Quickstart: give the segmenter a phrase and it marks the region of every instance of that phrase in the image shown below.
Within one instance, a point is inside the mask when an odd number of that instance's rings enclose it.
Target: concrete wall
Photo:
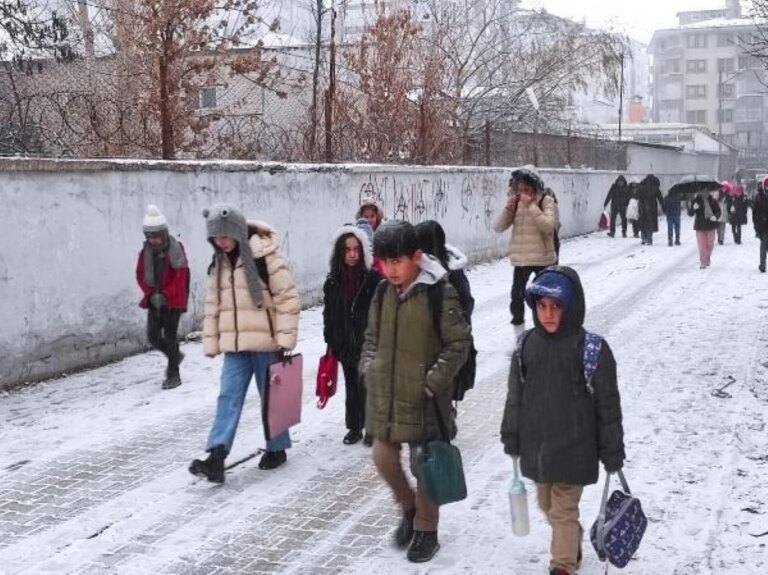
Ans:
[[[0,387],[56,375],[118,358],[144,347],[145,313],[137,307],[140,292],[133,279],[136,261],[143,239],[141,224],[145,205],[155,202],[167,216],[172,231],[187,247],[192,273],[190,313],[185,316],[183,328],[189,330],[201,314],[205,273],[213,252],[206,240],[201,208],[217,202],[231,202],[249,216],[270,222],[282,235],[283,251],[307,303],[317,300],[327,268],[330,237],[341,224],[352,220],[361,195],[371,191],[382,199],[388,217],[420,221],[433,218],[444,224],[450,242],[464,249],[476,261],[502,255],[507,238],[490,231],[492,218],[505,202],[509,169],[377,166],[313,166],[241,163],[19,160],[0,159],[0,192],[3,208],[0,217],[0,284],[4,298],[0,314]],[[564,237],[594,230],[607,190],[616,173],[543,170],[542,175],[559,196]]]

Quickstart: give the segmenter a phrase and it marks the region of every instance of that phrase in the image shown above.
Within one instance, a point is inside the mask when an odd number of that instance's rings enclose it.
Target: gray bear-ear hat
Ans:
[[[244,216],[232,206],[224,204],[218,204],[209,208],[205,208],[202,213],[206,221],[207,236],[217,253],[222,253],[212,240],[217,237],[229,237],[237,241],[239,246],[240,259],[245,273],[250,295],[255,307],[262,304],[264,286],[258,272],[250,246],[248,225]],[[220,273],[220,263],[217,257],[216,274]]]
[[[512,172],[509,182],[509,186],[516,182],[521,181],[531,184],[537,191],[543,191],[545,187],[543,180],[534,166],[524,166],[519,168],[515,168]]]

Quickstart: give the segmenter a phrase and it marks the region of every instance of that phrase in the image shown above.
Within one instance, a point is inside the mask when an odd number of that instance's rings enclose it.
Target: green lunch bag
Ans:
[[[424,441],[416,458],[416,468],[418,480],[431,500],[438,506],[453,502],[460,501],[467,497],[467,490],[460,451],[456,446],[451,444],[436,399],[433,398],[442,440]]]

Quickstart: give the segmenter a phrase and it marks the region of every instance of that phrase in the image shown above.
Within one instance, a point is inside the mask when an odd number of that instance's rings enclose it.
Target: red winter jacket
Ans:
[[[174,310],[186,311],[189,293],[189,287],[190,277],[188,264],[183,267],[178,269],[174,269],[168,265],[164,266],[162,280],[160,286],[160,290],[167,299],[166,308]],[[144,266],[144,255],[142,249],[139,253],[136,269],[136,278],[139,285],[143,292],[143,296],[139,304],[140,308],[147,308],[149,297],[153,294],[154,288],[146,284],[144,280],[145,273]],[[184,254],[186,264],[186,256],[183,245],[179,242],[179,246]]]

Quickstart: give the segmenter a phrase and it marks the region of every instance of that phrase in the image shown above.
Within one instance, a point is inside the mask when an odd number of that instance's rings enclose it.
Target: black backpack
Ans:
[[[461,367],[454,380],[453,401],[462,401],[466,391],[473,388],[476,375],[476,361],[477,351],[472,340],[469,354],[465,364]],[[438,338],[442,343],[441,319],[443,306],[445,281],[440,281],[435,284],[429,285],[426,291],[433,328]],[[381,280],[376,289],[375,296],[379,317],[381,316],[382,297],[388,285],[388,280]]]
[[[553,234],[553,239],[554,247],[558,261],[559,261],[560,245],[559,233],[560,223],[558,218]],[[544,199],[548,196],[552,198],[556,205],[559,204],[557,197],[552,190],[545,190],[541,198],[538,203],[539,209],[543,211],[543,203]]]

